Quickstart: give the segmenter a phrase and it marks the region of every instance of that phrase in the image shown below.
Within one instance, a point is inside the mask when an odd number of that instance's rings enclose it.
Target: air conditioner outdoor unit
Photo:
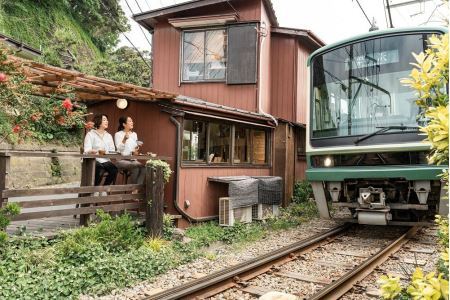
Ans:
[[[233,200],[228,197],[219,198],[219,225],[224,226],[234,226],[235,222],[246,223],[250,223],[252,220],[252,206],[244,207],[233,208]]]
[[[252,218],[255,220],[263,220],[271,216],[278,216],[279,214],[279,207],[278,205],[266,204],[256,204],[252,206]]]

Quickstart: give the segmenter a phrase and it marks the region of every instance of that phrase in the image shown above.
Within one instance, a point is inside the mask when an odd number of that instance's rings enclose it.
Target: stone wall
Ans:
[[[16,157],[12,156],[10,161],[9,188],[28,188],[62,183],[79,182],[81,174],[81,162],[80,158],[63,157],[53,158],[31,157]],[[56,145],[18,145],[0,144],[0,151],[8,150],[39,151],[50,151],[55,150],[59,152],[70,152],[79,153],[79,147],[68,147]]]

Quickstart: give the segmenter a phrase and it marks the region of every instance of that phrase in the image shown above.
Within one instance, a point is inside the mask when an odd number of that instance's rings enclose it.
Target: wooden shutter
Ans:
[[[233,25],[228,27],[228,43],[227,76],[227,84],[255,84],[257,80],[257,23],[251,23],[249,24],[245,24]]]

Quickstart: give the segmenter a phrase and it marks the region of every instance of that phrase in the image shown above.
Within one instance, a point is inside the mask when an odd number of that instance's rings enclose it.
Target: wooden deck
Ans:
[[[28,235],[36,235],[50,237],[55,235],[58,231],[62,230],[66,230],[78,227],[80,222],[79,217],[75,218],[72,216],[63,216],[59,217],[55,217],[22,221],[13,221],[7,228],[7,233],[11,235],[17,235],[21,233],[24,233]]]

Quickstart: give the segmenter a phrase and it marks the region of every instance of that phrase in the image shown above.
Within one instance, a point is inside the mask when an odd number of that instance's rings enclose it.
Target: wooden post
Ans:
[[[82,165],[80,186],[92,186],[94,185],[95,175],[95,158],[83,158]],[[80,225],[84,226],[87,225],[88,220],[90,215],[88,214],[84,214],[80,215]],[[90,205],[88,204],[82,204],[81,207],[88,206]],[[86,196],[86,194],[81,194],[78,196]]]
[[[150,166],[146,166],[146,195],[145,200],[147,204],[146,207],[146,226],[148,235],[153,236],[161,236],[163,227],[163,216],[164,194],[164,180],[163,171],[162,167],[154,168]]]
[[[9,175],[10,169],[10,156],[8,155],[4,155],[0,156],[0,209],[3,205],[4,199],[3,200],[2,192],[8,188]]]

